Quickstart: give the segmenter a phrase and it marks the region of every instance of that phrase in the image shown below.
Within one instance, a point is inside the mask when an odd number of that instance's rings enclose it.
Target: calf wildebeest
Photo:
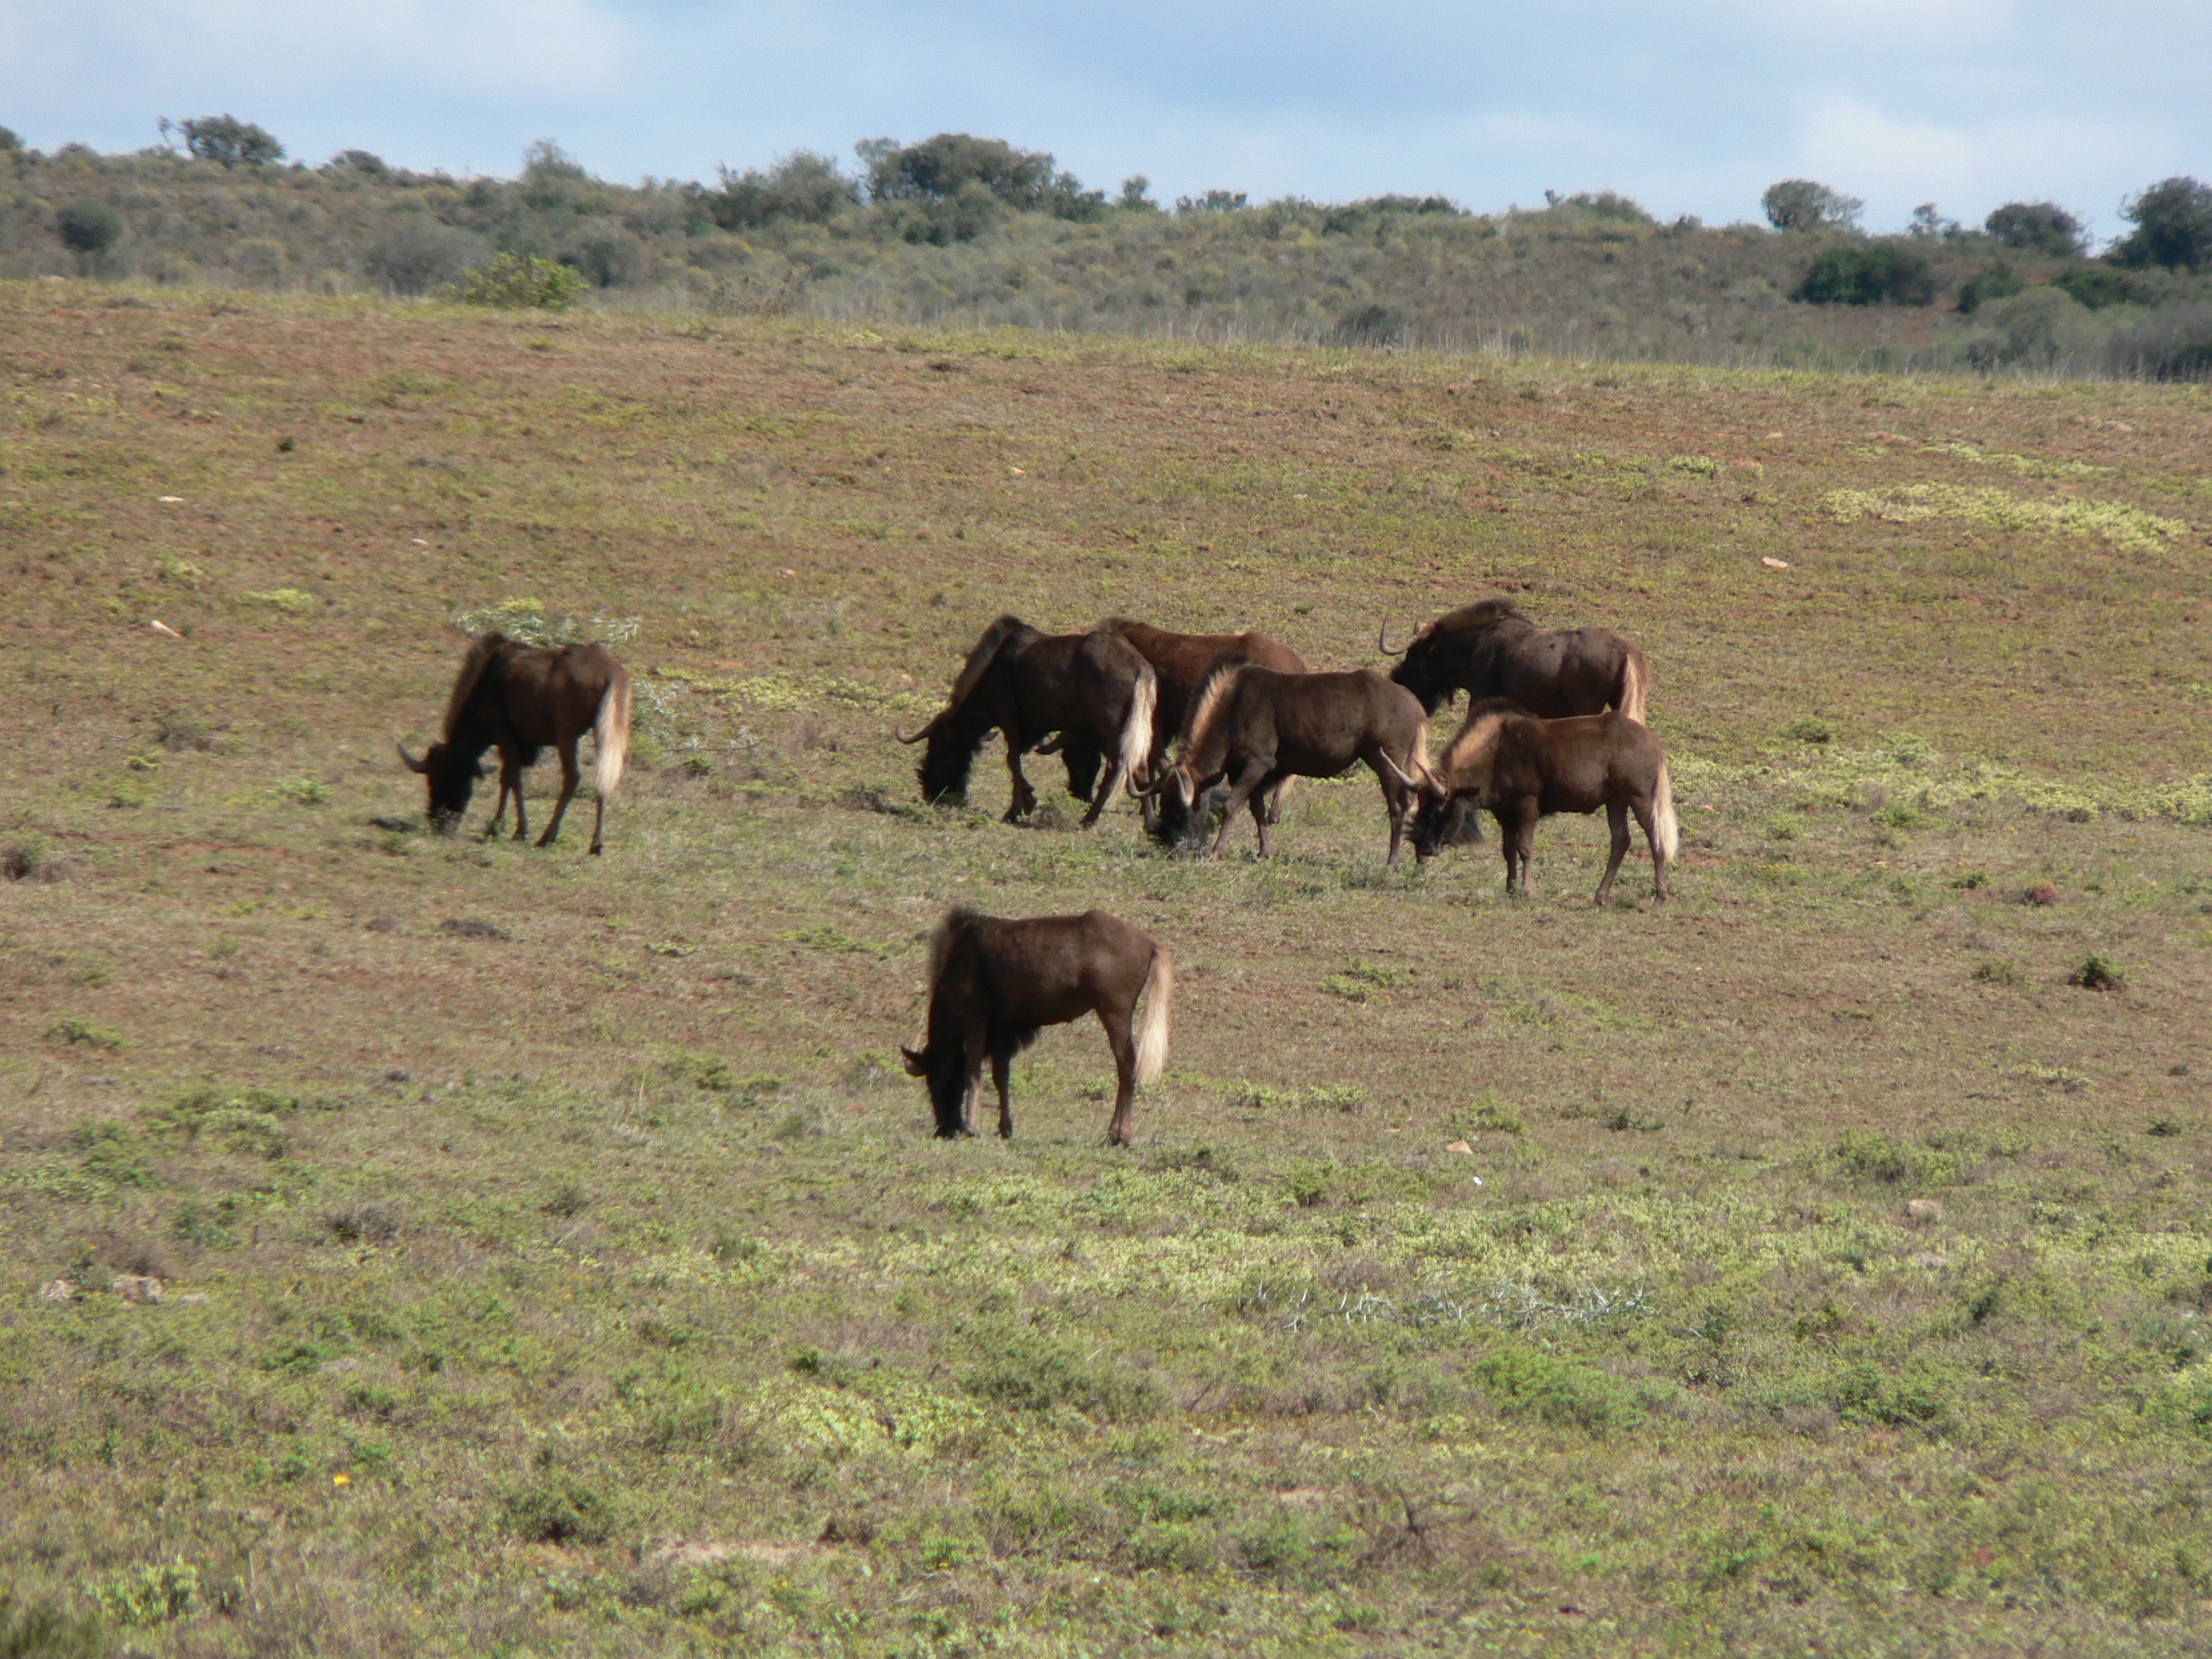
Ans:
[[[1563,630],[1541,630],[1507,598],[1491,598],[1454,610],[1421,627],[1398,654],[1387,645],[1387,625],[1378,633],[1378,649],[1404,657],[1390,677],[1418,697],[1432,715],[1459,690],[1467,691],[1471,703],[1495,697],[1510,698],[1541,718],[1593,715],[1612,708],[1637,721],[1644,721],[1649,674],[1641,650],[1613,630],[1594,627]]]
[[[632,719],[630,675],[603,646],[595,644],[536,648],[492,632],[472,642],[448,700],[442,738],[418,760],[399,745],[403,762],[428,781],[428,813],[435,828],[450,832],[465,815],[486,750],[497,747],[500,759],[500,794],[486,838],[497,835],[510,794],[515,804],[517,841],[528,836],[521,777],[547,745],[557,748],[563,785],[539,847],[552,843],[580,779],[577,743],[588,730],[594,738],[594,783],[597,801],[590,853],[601,853],[604,807],[622,778]]]
[[[1167,631],[1128,619],[1115,618],[1100,624],[1101,631],[1116,633],[1129,642],[1154,668],[1160,686],[1147,771],[1155,776],[1163,766],[1170,744],[1182,735],[1210,678],[1223,667],[1246,662],[1287,672],[1306,672],[1309,664],[1296,650],[1272,637],[1250,630],[1224,634],[1189,634]],[[1156,810],[1147,812],[1147,830],[1169,842],[1181,839],[1181,830],[1171,823],[1171,816]],[[1268,823],[1278,823],[1291,781],[1286,778],[1271,791],[1268,804]],[[1071,773],[1077,764],[1071,753],[1069,762]]]
[[[1230,791],[1212,853],[1218,855],[1239,809],[1249,803],[1262,857],[1267,856],[1268,821],[1262,806],[1263,792],[1291,776],[1334,778],[1363,760],[1376,773],[1390,813],[1389,863],[1396,863],[1408,810],[1416,799],[1414,782],[1428,777],[1426,721],[1416,698],[1372,669],[1336,673],[1288,673],[1243,664],[1217,672],[1200,699],[1180,762],[1159,775],[1142,794],[1166,792],[1187,823],[1199,798],[1217,780],[1226,779]]]
[[[1055,734],[1077,734],[1087,741],[1088,772],[1079,772],[1083,755],[1067,754],[1070,793],[1091,802],[1083,824],[1092,825],[1125,778],[1133,786],[1147,777],[1159,683],[1152,669],[1133,645],[1110,632],[1049,636],[1008,614],[990,624],[969,653],[940,712],[918,733],[897,732],[901,743],[928,742],[918,773],[925,801],[964,798],[975,755],[995,728],[1004,734],[1014,795],[1004,821],[1017,822],[1036,808],[1036,798],[1021,770],[1020,756]],[[1090,789],[1102,753],[1112,762],[1103,785]]]
[[[1498,822],[1510,891],[1528,889],[1534,832],[1539,818],[1561,812],[1590,813],[1605,807],[1611,831],[1611,855],[1594,900],[1604,906],[1630,842],[1627,819],[1633,813],[1652,852],[1656,899],[1668,899],[1667,868],[1679,851],[1679,829],[1665,752],[1648,727],[1617,711],[1547,721],[1529,715],[1504,699],[1479,702],[1425,779],[1402,779],[1422,796],[1411,836],[1418,859],[1425,860],[1444,845],[1456,814],[1463,805],[1489,810]]]
[[[1000,1103],[999,1135],[1012,1138],[1008,1073],[1013,1058],[1033,1041],[1041,1028],[1096,1013],[1108,1037],[1117,1072],[1117,1090],[1108,1135],[1112,1145],[1128,1146],[1135,1090],[1156,1081],[1166,1063],[1173,979],[1171,957],[1146,931],[1096,909],[1077,916],[1001,920],[957,906],[942,921],[930,942],[928,1021],[921,1050],[901,1047],[907,1072],[927,1081],[940,1138],[968,1135],[983,1060],[988,1058]]]

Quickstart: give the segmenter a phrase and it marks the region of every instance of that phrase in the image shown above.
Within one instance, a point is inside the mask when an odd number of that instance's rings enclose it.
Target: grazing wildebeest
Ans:
[[[1426,712],[1433,715],[1461,690],[1472,702],[1495,697],[1509,698],[1541,718],[1594,715],[1611,707],[1639,722],[1644,720],[1649,674],[1642,651],[1618,633],[1606,628],[1541,630],[1507,598],[1490,598],[1452,611],[1421,627],[1400,654],[1389,651],[1386,626],[1378,634],[1378,649],[1404,657],[1390,677],[1419,697]]]
[[[988,627],[964,662],[942,710],[918,733],[897,733],[901,743],[928,742],[918,773],[925,801],[964,798],[975,755],[995,728],[1004,734],[1014,795],[1004,821],[1017,822],[1036,808],[1036,798],[1021,770],[1020,756],[1054,734],[1077,734],[1087,740],[1088,773],[1079,773],[1079,756],[1067,755],[1070,793],[1091,802],[1082,823],[1092,825],[1125,778],[1133,786],[1147,778],[1159,686],[1153,670],[1134,646],[1111,632],[1048,636],[1011,615],[1002,615]],[[1094,794],[1091,786],[1101,754],[1111,758],[1108,776]]]
[[[1109,1143],[1128,1147],[1135,1090],[1156,1081],[1166,1063],[1173,979],[1171,957],[1145,931],[1096,909],[1077,916],[1001,920],[957,906],[942,921],[930,942],[928,1021],[921,1050],[901,1047],[909,1075],[926,1079],[940,1138],[968,1135],[983,1060],[988,1058],[1000,1103],[999,1135],[1012,1138],[1008,1073],[1013,1058],[1033,1041],[1041,1028],[1096,1013],[1108,1036],[1117,1073],[1117,1093],[1109,1130]]]
[[[630,675],[603,646],[595,644],[536,648],[492,632],[472,642],[448,700],[442,738],[418,760],[400,745],[404,763],[428,780],[428,812],[434,827],[449,833],[465,815],[486,750],[497,747],[500,759],[500,794],[486,839],[496,836],[511,794],[516,809],[515,840],[528,836],[521,778],[547,745],[558,750],[563,784],[550,822],[537,844],[551,844],[580,780],[577,743],[588,730],[594,738],[594,786],[598,798],[590,853],[601,853],[604,809],[622,776],[631,729]]]
[[[1428,777],[1426,721],[1415,697],[1372,669],[1338,673],[1286,673],[1251,664],[1223,669],[1209,684],[1195,712],[1181,761],[1157,776],[1143,794],[1166,792],[1187,824],[1201,796],[1217,780],[1226,779],[1230,791],[1212,853],[1218,855],[1239,808],[1249,804],[1262,857],[1267,856],[1268,822],[1262,804],[1264,792],[1291,775],[1332,779],[1363,760],[1377,773],[1390,815],[1389,863],[1399,856],[1407,811],[1417,798],[1412,780]]]
[[[1498,821],[1510,893],[1517,887],[1529,891],[1529,861],[1537,820],[1560,812],[1587,814],[1605,807],[1611,831],[1611,855],[1594,900],[1604,906],[1630,842],[1627,819],[1633,813],[1652,852],[1656,899],[1668,899],[1667,868],[1679,851],[1679,829],[1665,752],[1648,727],[1618,712],[1545,721],[1531,715],[1504,699],[1479,702],[1419,787],[1422,802],[1411,834],[1417,857],[1424,861],[1445,844],[1457,812],[1466,805],[1488,810]]]
[[[1212,674],[1226,666],[1246,662],[1288,672],[1306,672],[1309,664],[1295,649],[1266,634],[1249,630],[1224,634],[1191,634],[1171,632],[1127,619],[1115,618],[1100,624],[1101,631],[1116,633],[1129,642],[1154,668],[1160,686],[1147,771],[1156,776],[1163,766],[1171,743],[1185,732],[1186,724]],[[1147,810],[1147,829],[1156,836],[1172,842],[1182,837],[1165,813]],[[1268,804],[1268,823],[1279,823],[1283,802],[1292,786],[1287,778],[1271,791]],[[1071,772],[1077,763],[1066,747]]]

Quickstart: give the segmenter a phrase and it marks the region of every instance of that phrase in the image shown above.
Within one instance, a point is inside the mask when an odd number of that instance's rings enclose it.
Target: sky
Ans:
[[[260,124],[308,162],[356,147],[416,169],[512,175],[531,141],[550,137],[601,177],[701,179],[804,148],[851,159],[856,140],[963,130],[1048,151],[1095,188],[1143,173],[1162,201],[1215,188],[1333,201],[1388,192],[1446,194],[1477,212],[1541,204],[1544,191],[1620,190],[1663,218],[1758,219],[1762,189],[1782,177],[1811,177],[1865,200],[1869,229],[1900,229],[1922,201],[1971,225],[2004,200],[2055,199],[2109,238],[2124,195],[2177,172],[2212,178],[2212,3],[2183,0],[1554,0],[1549,4],[1124,0],[1083,7],[1006,0],[0,0],[0,122],[45,150],[73,141],[122,151],[159,142],[157,120],[225,112]]]

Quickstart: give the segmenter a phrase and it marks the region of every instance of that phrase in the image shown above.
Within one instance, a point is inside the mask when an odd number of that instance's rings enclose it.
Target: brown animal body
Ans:
[[[1100,624],[1101,631],[1116,633],[1128,641],[1153,667],[1160,685],[1147,772],[1156,777],[1163,767],[1171,743],[1183,734],[1210,678],[1224,667],[1246,663],[1291,672],[1306,672],[1309,664],[1295,648],[1255,630],[1220,634],[1189,634],[1168,631],[1117,617]],[[1268,822],[1277,824],[1292,783],[1287,778],[1271,791],[1268,804]],[[1168,817],[1155,810],[1147,812],[1147,829],[1157,838],[1171,843],[1179,837],[1168,830]],[[1071,749],[1065,748],[1071,772],[1077,764]]]
[[[1642,651],[1621,635],[1608,628],[1541,629],[1509,600],[1493,597],[1450,612],[1419,629],[1390,678],[1419,697],[1426,712],[1433,715],[1462,690],[1473,703],[1493,697],[1510,699],[1541,718],[1595,715],[1611,707],[1639,722],[1644,720],[1649,675]],[[1386,629],[1377,644],[1389,655]]]
[[[631,690],[628,672],[600,645],[532,647],[493,632],[472,642],[449,698],[441,741],[418,760],[399,746],[404,763],[428,781],[428,813],[434,826],[449,833],[464,817],[486,751],[497,747],[500,760],[500,791],[486,839],[497,835],[510,795],[514,802],[517,841],[528,836],[521,776],[548,746],[558,751],[563,784],[550,821],[537,844],[544,848],[556,838],[563,817],[580,781],[577,744],[587,731],[595,738],[594,782],[597,802],[590,853],[601,853],[604,808],[622,777],[630,731]]]
[[[1166,1062],[1173,981],[1171,957],[1147,932],[1103,912],[1023,919],[999,919],[958,906],[947,914],[931,938],[929,959],[929,1006],[922,1048],[901,1048],[908,1074],[927,1080],[939,1137],[969,1135],[983,1063],[988,1059],[1000,1104],[999,1135],[1013,1136],[1009,1088],[1011,1061],[1046,1027],[1096,1014],[1108,1037],[1117,1071],[1117,1093],[1108,1134],[1112,1145],[1128,1146],[1135,1091],[1156,1081]]]
[[[1363,760],[1376,772],[1390,816],[1389,862],[1399,856],[1407,812],[1415,801],[1415,784],[1428,776],[1426,721],[1415,697],[1372,669],[1332,673],[1287,673],[1250,664],[1224,669],[1209,685],[1195,713],[1181,762],[1158,778],[1147,793],[1166,792],[1169,810],[1192,823],[1198,801],[1216,781],[1226,779],[1229,788],[1222,823],[1211,851],[1218,855],[1239,809],[1249,804],[1257,830],[1261,856],[1267,855],[1268,820],[1262,806],[1264,792],[1293,776],[1333,778]]]
[[[1036,808],[1036,798],[1021,769],[1021,756],[1055,735],[1081,743],[1065,756],[1071,794],[1091,802],[1083,824],[1092,825],[1124,779],[1134,786],[1147,776],[1158,689],[1156,675],[1135,648],[1113,632],[1048,636],[1009,614],[991,623],[968,656],[943,709],[919,733],[898,734],[903,743],[927,742],[918,774],[925,801],[964,798],[975,755],[995,729],[1005,737],[1013,797],[1004,820],[1016,823]],[[1102,754],[1111,762],[1103,785],[1091,789]]]
[[[1667,867],[1679,853],[1679,830],[1665,752],[1647,727],[1618,712],[1551,720],[1538,719],[1500,699],[1477,703],[1421,787],[1421,804],[1412,834],[1417,858],[1425,860],[1448,841],[1456,815],[1468,806],[1487,810],[1498,821],[1509,892],[1528,889],[1535,826],[1542,817],[1606,810],[1611,833],[1611,855],[1594,901],[1605,904],[1630,842],[1627,822],[1632,814],[1646,836],[1653,857],[1656,898],[1668,899]]]

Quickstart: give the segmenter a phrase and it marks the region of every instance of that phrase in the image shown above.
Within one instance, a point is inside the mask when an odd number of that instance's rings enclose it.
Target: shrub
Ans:
[[[1370,304],[1349,309],[1339,317],[1335,331],[1337,340],[1346,345],[1385,346],[1402,341],[1409,325],[1405,315],[1395,308],[1379,304]]]
[[[1116,206],[1122,211],[1158,211],[1158,204],[1149,198],[1150,181],[1147,175],[1138,174],[1123,180]]]
[[[1854,225],[1865,203],[1859,199],[1846,196],[1817,181],[1802,179],[1781,181],[1769,188],[1762,195],[1762,207],[1770,223],[1781,231],[1810,231],[1848,228]]]
[[[2081,221],[2053,202],[2012,202],[2001,205],[1987,216],[1984,227],[1988,235],[2000,245],[2023,251],[2066,257],[2078,257],[2083,251],[2087,233]]]
[[[586,219],[573,228],[559,251],[558,264],[574,269],[591,287],[603,289],[632,286],[645,274],[646,263],[644,247],[638,238],[610,219]]]
[[[1896,241],[1840,243],[1826,249],[1813,261],[1792,297],[1813,303],[1866,305],[1883,303],[1924,305],[1933,300],[1936,284],[1925,257]]]
[[[389,175],[390,170],[383,159],[371,152],[358,149],[349,149],[334,155],[325,166],[326,171],[349,170],[368,178],[383,179]]]
[[[1620,1380],[1594,1366],[1517,1345],[1484,1357],[1473,1369],[1475,1378],[1504,1404],[1533,1413],[1546,1422],[1598,1432],[1614,1427],[1631,1427],[1641,1419]]]
[[[1073,174],[1054,171],[1054,157],[1047,151],[1020,151],[1002,140],[944,131],[910,146],[898,147],[887,140],[871,141],[857,148],[868,167],[868,188],[870,198],[880,201],[950,202],[970,186],[977,186],[996,201],[1018,211],[1045,211],[1066,219],[1090,219],[1104,210],[1103,192],[1085,190]]]
[[[460,296],[463,302],[504,308],[563,310],[585,290],[584,278],[569,266],[534,256],[518,255],[511,251],[503,253],[488,266],[469,273]]]
[[[1783,729],[1783,735],[1816,745],[1824,745],[1832,741],[1835,735],[1835,729],[1830,721],[1816,716],[1802,717]]]
[[[418,297],[440,286],[461,282],[470,271],[485,264],[491,256],[490,246],[476,233],[422,214],[413,214],[385,232],[370,249],[364,261],[365,272],[374,281],[397,294]]]
[[[1034,1338],[1009,1342],[1000,1354],[973,1374],[967,1385],[970,1392],[1013,1410],[1047,1411],[1065,1405],[1095,1416],[1126,1420],[1147,1416],[1159,1404],[1158,1390],[1148,1380],[1128,1376]]]
[[[50,1602],[22,1603],[9,1592],[0,1592],[0,1659],[95,1659],[106,1649],[96,1619],[77,1619]],[[0,129],[0,135],[13,137],[5,129]]]
[[[2123,988],[2126,982],[2125,974],[2108,959],[2093,952],[2069,977],[2069,983],[2076,987],[2094,991],[2110,991]]]
[[[186,1616],[191,1610],[200,1590],[196,1569],[179,1560],[149,1566],[134,1572],[123,1572],[92,1587],[103,1612],[120,1624],[149,1627]]]
[[[55,232],[67,247],[83,256],[101,253],[119,239],[123,232],[122,220],[111,207],[97,200],[79,198],[65,203],[55,212]]]
[[[196,158],[221,164],[226,168],[242,165],[257,166],[283,159],[284,147],[270,134],[255,124],[240,122],[226,114],[187,120],[181,124],[188,150]]]
[[[1246,193],[1216,188],[1208,190],[1198,197],[1179,197],[1174,209],[1179,214],[1236,212],[1249,205]]]
[[[754,168],[735,175],[726,168],[721,170],[721,190],[708,198],[709,212],[721,228],[734,232],[780,221],[822,224],[859,200],[859,183],[840,174],[834,158],[800,149],[781,158],[765,174]]]
[[[509,1494],[504,1502],[507,1521],[514,1531],[526,1541],[561,1544],[595,1545],[605,1541],[614,1524],[613,1507],[609,1498],[588,1484],[574,1477],[549,1476]]]
[[[2212,262],[2212,188],[2190,176],[2178,175],[2153,185],[2124,204],[2120,213],[2137,227],[2110,251],[2110,257],[2121,265],[2199,269]]]
[[[0,154],[12,154],[20,153],[23,148],[20,136],[12,130],[4,126],[0,126]],[[0,1604],[0,1612],[4,1612],[4,1604]]]
[[[2119,372],[2158,380],[2202,380],[2212,378],[2212,305],[2202,304],[2168,309],[2116,332],[2107,340],[2105,353],[2107,365]]]
[[[2026,283],[2001,262],[1986,268],[1967,280],[1961,289],[1958,308],[1963,314],[1971,315],[1986,302],[2010,296],[2025,290]]]
[[[2002,367],[2050,368],[2094,351],[2095,330],[2086,311],[2059,287],[2041,287],[1983,305],[1977,316],[1985,327],[1966,343],[1967,361],[1984,370]]]

